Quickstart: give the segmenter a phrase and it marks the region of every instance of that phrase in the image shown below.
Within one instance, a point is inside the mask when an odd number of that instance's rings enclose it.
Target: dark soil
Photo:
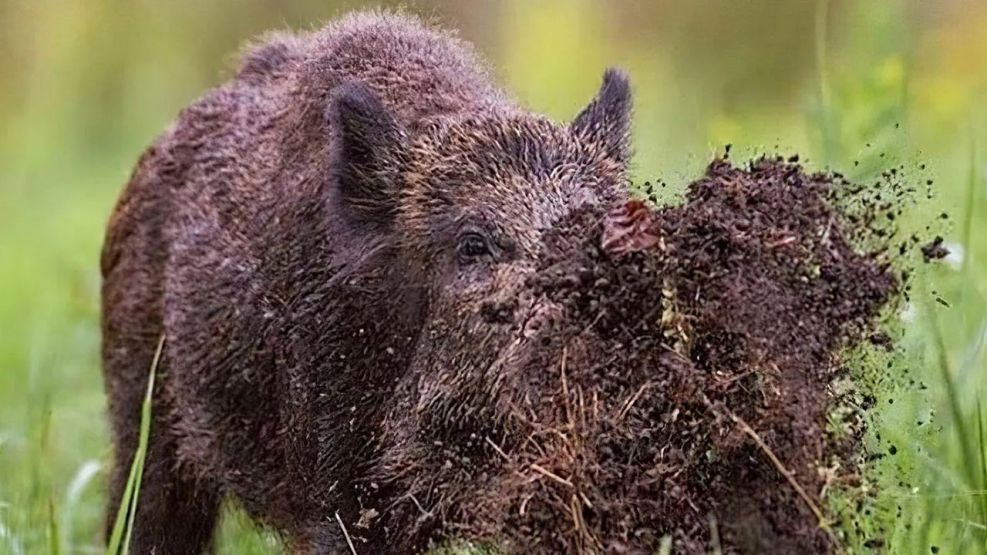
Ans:
[[[840,209],[842,179],[826,174],[807,175],[797,163],[765,158],[740,169],[721,159],[710,164],[706,176],[692,184],[682,205],[654,209],[642,201],[633,201],[607,214],[581,212],[555,231],[534,285],[541,295],[563,306],[566,316],[516,384],[515,398],[522,398],[510,436],[490,454],[502,461],[503,473],[471,506],[462,522],[446,523],[446,531],[465,538],[493,540],[511,552],[654,553],[667,534],[674,538],[676,552],[706,552],[719,545],[726,553],[813,553],[833,551],[837,543],[827,523],[825,492],[854,480],[861,433],[830,434],[826,418],[839,400],[831,384],[848,374],[839,353],[882,336],[874,326],[880,310],[895,297],[900,286],[877,239],[868,243],[873,252],[858,251],[865,219],[847,218]]]
[[[922,251],[923,259],[927,262],[944,258],[949,255],[949,251],[943,246],[943,238],[940,236],[936,236],[932,241],[922,246],[921,251]]]

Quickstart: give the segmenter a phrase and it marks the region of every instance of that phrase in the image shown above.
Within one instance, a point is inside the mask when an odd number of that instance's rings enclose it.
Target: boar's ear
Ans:
[[[571,129],[580,138],[599,148],[603,149],[607,156],[621,163],[626,163],[629,158],[629,136],[631,101],[631,94],[628,79],[622,71],[610,67],[605,71],[601,88],[593,100],[572,122]]]
[[[369,227],[385,227],[391,222],[397,205],[406,143],[406,133],[373,91],[363,83],[349,82],[341,85],[333,92],[327,114],[331,138],[329,169],[332,178],[333,198],[339,208],[358,225]]]

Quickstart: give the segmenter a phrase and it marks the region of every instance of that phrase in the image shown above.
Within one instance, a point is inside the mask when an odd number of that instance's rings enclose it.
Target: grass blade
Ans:
[[[987,490],[987,442],[985,442],[982,407],[978,398],[977,405],[978,439],[980,470],[980,480],[978,491]],[[980,505],[981,517],[983,525],[987,526],[987,495],[980,495]]]
[[[62,540],[63,551],[67,553],[73,553],[74,524],[77,519],[76,514],[80,506],[82,493],[93,481],[101,471],[102,465],[96,460],[89,460],[79,467],[69,484],[65,493],[64,505],[61,511],[59,528]]]
[[[114,523],[113,529],[107,549],[107,555],[118,555],[120,550],[120,546],[123,535],[124,529],[127,523],[127,511],[132,493],[136,476],[136,467],[138,463],[138,457],[135,451],[134,458],[125,488],[119,503],[118,510]]]
[[[48,507],[48,529],[49,551],[49,555],[60,555],[60,544],[61,540],[59,532],[59,529],[55,515],[54,503],[49,498]]]
[[[976,192],[977,186],[977,153],[975,144],[971,144],[970,163],[963,218],[963,227],[961,239],[964,250],[964,254],[962,264],[962,275],[966,277],[970,277],[969,271],[971,267],[970,261],[974,252],[972,243],[973,233],[973,223],[977,196]]]
[[[662,537],[659,549],[656,555],[671,555],[672,553],[673,542],[671,535],[666,536]]]
[[[158,343],[150,369],[146,393],[141,410],[141,420],[138,445],[136,449],[124,493],[121,499],[107,551],[107,555],[119,555],[122,545],[124,554],[128,553],[136,513],[138,505],[139,493],[150,432],[153,391],[157,368],[165,341],[166,336],[162,335]]]
[[[835,123],[835,117],[828,74],[827,45],[829,0],[819,0],[816,6],[815,21],[815,52],[817,76],[819,88],[818,122],[821,134],[821,145],[823,164],[827,167],[836,162],[838,157],[837,151],[840,145]]]
[[[950,412],[963,460],[963,471],[965,472],[968,485],[971,490],[977,489],[978,477],[977,460],[971,435],[969,431],[961,402],[961,394],[954,380],[941,327],[934,310],[929,309],[931,329],[935,342],[935,346],[938,356],[938,364],[948,403]]]

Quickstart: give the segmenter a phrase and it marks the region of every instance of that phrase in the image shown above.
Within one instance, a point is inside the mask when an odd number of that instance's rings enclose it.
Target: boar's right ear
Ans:
[[[392,220],[397,206],[406,141],[406,133],[373,91],[366,84],[348,81],[333,91],[327,115],[331,138],[329,169],[331,174],[333,202],[358,226],[373,228],[386,227]]]
[[[580,112],[570,126],[574,133],[582,139],[599,148],[610,158],[625,165],[629,158],[629,143],[631,96],[630,86],[626,75],[620,70],[610,68],[605,71],[601,88],[589,105]]]

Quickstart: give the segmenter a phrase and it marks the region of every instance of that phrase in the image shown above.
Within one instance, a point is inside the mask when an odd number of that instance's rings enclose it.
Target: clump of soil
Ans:
[[[824,492],[853,478],[860,433],[837,437],[827,432],[827,417],[837,400],[831,384],[847,374],[839,353],[875,336],[878,313],[900,287],[882,249],[861,253],[854,245],[861,230],[838,209],[840,178],[825,174],[807,175],[797,163],[765,158],[740,169],[723,159],[710,164],[706,176],[691,185],[683,204],[657,209],[636,200],[605,214],[583,211],[555,230],[533,285],[543,297],[561,306],[566,314],[514,386],[519,403],[506,445],[491,445],[506,470],[469,506],[468,517],[445,527],[460,537],[491,540],[514,552],[654,553],[665,536],[671,536],[678,552],[704,552],[719,545],[726,552],[808,553],[833,551],[836,539],[826,523]]]
[[[940,236],[936,236],[933,240],[921,247],[921,252],[926,263],[934,260],[942,259],[949,255],[949,251],[943,245],[943,238]]]

